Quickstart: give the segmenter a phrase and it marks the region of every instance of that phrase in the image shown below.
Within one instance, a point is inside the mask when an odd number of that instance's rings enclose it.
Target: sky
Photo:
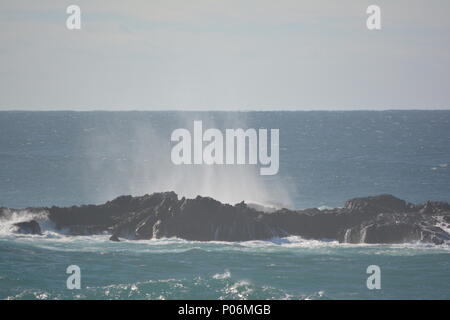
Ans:
[[[450,109],[450,0],[317,0],[313,1],[291,0],[78,0],[27,0],[1,0],[0,5],[0,110],[337,110],[360,109]],[[367,8],[371,3],[381,7],[382,30],[371,31],[366,28]],[[73,3],[81,7],[81,30],[68,30],[66,26],[66,8]]]

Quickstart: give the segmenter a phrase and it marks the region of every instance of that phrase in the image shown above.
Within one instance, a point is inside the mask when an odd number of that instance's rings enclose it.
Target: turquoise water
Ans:
[[[29,206],[74,205],[103,202],[123,194],[141,195],[146,193],[174,190],[183,196],[209,195],[231,204],[244,200],[267,204],[280,204],[296,208],[341,206],[348,198],[386,193],[391,193],[410,202],[433,200],[450,201],[450,111],[390,111],[384,112],[255,112],[248,113],[199,112],[0,112],[0,206],[20,208]],[[107,240],[107,235],[88,237],[69,237],[55,230],[43,217],[39,218],[44,230],[44,236],[18,236],[11,233],[11,224],[25,218],[15,216],[0,221],[0,299],[361,299],[450,299],[450,250],[448,245],[438,246],[418,244],[384,245],[344,245],[326,241],[309,241],[293,237],[262,242],[228,243],[205,243],[171,239],[114,243]],[[276,177],[261,177],[255,167],[176,167],[170,163],[170,134],[175,128],[191,128],[193,120],[203,120],[205,127],[230,128],[280,128],[280,172]],[[66,267],[77,264],[81,269],[81,290],[66,289]],[[370,264],[381,267],[381,290],[368,290],[366,269]]]
[[[172,239],[137,242],[112,243],[102,236],[74,239],[53,239],[21,238],[14,241],[0,239],[1,270],[0,283],[0,298],[5,299],[390,299],[450,299],[449,275],[450,265],[450,251],[448,247],[435,247],[419,245],[372,246],[362,245],[340,245],[332,242],[304,241],[294,238],[276,240],[272,242],[214,243],[187,242],[182,240]],[[66,267],[73,263],[81,268],[81,290],[68,290],[66,286]],[[366,267],[376,264],[381,267],[381,290],[369,290],[366,286]]]

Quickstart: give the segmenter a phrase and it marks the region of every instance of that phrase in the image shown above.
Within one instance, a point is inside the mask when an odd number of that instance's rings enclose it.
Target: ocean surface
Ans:
[[[148,193],[173,190],[180,195],[194,197],[198,194],[233,204],[242,201],[294,208],[321,207],[339,207],[349,198],[387,193],[415,203],[431,200],[450,201],[450,111],[253,112],[0,112],[0,207],[16,208],[75,205],[104,202],[122,194],[142,195]],[[18,235],[11,232],[11,224],[31,217],[13,214],[0,219],[0,299],[450,299],[450,244],[437,246],[415,243],[392,245],[350,245],[327,241],[306,240],[298,237],[236,243],[186,241],[181,239],[110,242],[107,235],[71,237],[55,229],[43,215],[34,216],[43,226],[43,236]],[[171,132],[178,128],[192,129],[194,120],[202,120],[204,128],[280,129],[280,170],[276,176],[260,176],[258,165],[227,166],[174,166],[170,160]],[[368,265],[378,265],[381,269],[381,290],[369,290],[366,285]],[[66,269],[71,264],[81,268],[81,290],[68,290]]]

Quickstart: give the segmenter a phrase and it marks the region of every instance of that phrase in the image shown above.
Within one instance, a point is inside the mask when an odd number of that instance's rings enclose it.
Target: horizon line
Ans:
[[[450,107],[426,108],[412,108],[400,108],[372,109],[369,108],[365,109],[354,109],[350,108],[336,109],[291,109],[287,108],[281,109],[213,109],[197,109],[193,108],[187,109],[178,109],[174,108],[164,109],[0,109],[0,112],[340,112],[363,111],[381,112],[386,111],[450,111]]]

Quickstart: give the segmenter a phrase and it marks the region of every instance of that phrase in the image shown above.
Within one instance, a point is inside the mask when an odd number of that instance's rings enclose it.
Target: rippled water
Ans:
[[[382,112],[356,111],[352,112],[0,112],[0,206],[13,207],[41,206],[101,203],[123,194],[141,195],[152,192],[173,191],[191,197],[201,194],[234,204],[243,200],[267,203],[276,203],[297,208],[328,206],[342,206],[345,201],[354,197],[390,193],[408,201],[417,203],[429,200],[450,201],[450,111],[390,111]],[[192,130],[193,120],[202,120],[204,128],[278,128],[280,132],[280,170],[276,176],[260,176],[257,166],[174,166],[170,159],[171,144],[170,139],[171,132],[179,127]]]
[[[269,241],[255,241],[238,243],[204,242],[192,242],[176,239],[170,239],[116,243],[108,241],[106,236],[72,238],[53,234],[45,236],[19,237],[11,242],[11,236],[0,239],[0,298],[5,299],[320,299],[450,299],[449,275],[450,265],[450,250],[449,246],[405,245],[344,245],[333,242],[307,241],[294,237]],[[366,286],[366,268],[370,265],[379,265],[382,272],[382,290],[368,290]],[[81,290],[68,290],[66,286],[66,267],[73,264],[81,267]]]
[[[342,205],[345,200],[353,197],[390,193],[412,202],[431,200],[450,201],[450,111],[389,111],[385,112],[128,112],[0,112],[0,206],[11,207],[74,205],[103,202],[123,194],[141,195],[147,193],[173,190],[189,196],[208,195],[233,203],[245,200],[268,204],[275,203],[298,208]],[[21,218],[12,216],[0,223],[0,299],[175,299],[350,299],[375,298],[450,299],[450,252],[448,246],[430,246],[418,244],[388,245],[344,245],[333,242],[303,240],[295,237],[264,242],[224,243],[189,242],[177,239],[113,243],[105,236],[72,238],[54,232],[48,223],[43,223],[44,236],[19,236],[11,234],[11,222]],[[230,128],[280,128],[280,173],[272,177],[260,177],[254,167],[175,167],[170,160],[170,133],[177,128],[191,128],[194,120],[202,120],[205,127]],[[382,290],[368,290],[366,286],[368,265],[379,265],[382,272]],[[68,290],[66,269],[70,264],[81,267],[81,290]]]

